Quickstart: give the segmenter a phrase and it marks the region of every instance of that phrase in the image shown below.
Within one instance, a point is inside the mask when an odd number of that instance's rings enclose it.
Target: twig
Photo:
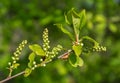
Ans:
[[[25,73],[25,71],[23,71],[17,74],[7,78],[1,81],[0,82],[1,83],[3,83],[9,80],[21,75]]]
[[[25,71],[23,71],[15,75],[9,77],[5,79],[0,81],[0,83],[3,83],[16,77],[21,75],[25,73]],[[69,55],[72,51],[73,50],[68,50],[68,51],[58,57],[57,59],[66,59],[69,58],[65,56],[69,56]],[[40,64],[38,64],[38,67],[42,66],[44,64],[49,63],[44,61]],[[65,57],[67,58],[64,58]]]
[[[59,56],[58,55],[58,59],[68,59],[69,56],[72,51],[71,49],[69,50],[63,54]]]

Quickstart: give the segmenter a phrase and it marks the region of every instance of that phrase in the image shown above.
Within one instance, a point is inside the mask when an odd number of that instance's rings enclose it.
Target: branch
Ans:
[[[1,83],[3,83],[9,80],[21,75],[25,73],[25,71],[23,71],[17,74],[7,78],[1,81],[0,82]]]
[[[68,59],[68,58],[70,54],[73,50],[69,49],[68,51],[63,54],[59,56],[58,55],[58,59]]]
[[[16,77],[21,75],[25,73],[25,71],[23,71],[17,74],[12,76],[0,81],[0,83],[3,83]],[[72,51],[73,50],[69,50],[63,54],[57,57],[59,58],[56,59],[67,59],[69,55]],[[37,66],[39,67],[44,64],[49,63],[44,61],[42,63]]]

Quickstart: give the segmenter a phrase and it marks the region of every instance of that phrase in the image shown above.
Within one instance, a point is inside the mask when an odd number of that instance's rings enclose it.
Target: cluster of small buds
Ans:
[[[38,67],[35,61],[33,61],[33,67],[31,69],[33,70]]]
[[[82,41],[76,42],[77,41],[73,42],[73,45],[79,45],[84,46],[84,45]]]
[[[48,51],[49,47],[50,49],[49,43],[50,41],[48,39],[48,29],[46,28],[43,33],[43,47],[44,51]]]
[[[58,53],[59,52],[61,51],[63,47],[61,45],[57,45],[57,46],[53,48],[51,52],[47,51],[46,54],[46,56],[45,56],[47,60],[47,62],[51,62],[52,60]],[[40,58],[40,62],[43,62],[44,59],[42,58]],[[43,66],[44,66],[44,65],[43,64]]]
[[[44,64],[41,64],[41,66],[45,67],[46,66],[45,62]],[[43,59],[41,57],[40,62],[43,62]]]
[[[10,62],[7,64],[12,67],[12,65],[16,63],[19,59],[19,55],[20,56],[22,50],[27,43],[27,40],[23,40],[22,43],[20,43],[18,47],[14,53],[14,56],[12,58],[13,62],[12,63]]]
[[[54,58],[58,53],[58,52],[62,50],[64,48],[60,45],[57,45],[57,47],[54,47],[51,53],[51,58]]]
[[[100,46],[96,46],[98,47],[94,47],[93,50],[94,51],[106,51],[106,47]]]
[[[43,32],[43,49],[45,53],[45,56],[41,58],[40,57],[40,62],[43,62],[45,59],[46,63],[52,61],[52,60],[58,53],[58,52],[62,50],[62,46],[61,45],[57,45],[57,46],[53,48],[51,52],[49,51],[50,47],[49,44],[50,42],[48,38],[48,29],[46,28]],[[46,66],[46,64],[42,64],[42,66]]]

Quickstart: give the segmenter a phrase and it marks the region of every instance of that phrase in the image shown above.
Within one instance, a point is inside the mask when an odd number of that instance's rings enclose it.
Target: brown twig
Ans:
[[[1,81],[0,82],[1,83],[3,83],[9,80],[21,75],[25,73],[25,71],[23,71],[17,74],[7,78]]]

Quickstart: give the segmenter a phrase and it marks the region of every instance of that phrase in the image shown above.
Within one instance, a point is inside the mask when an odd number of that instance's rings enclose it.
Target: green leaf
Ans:
[[[69,62],[73,67],[82,66],[83,66],[84,63],[81,57],[77,56],[76,56],[73,54],[71,54],[69,58]]]
[[[70,25],[73,25],[74,31],[76,36],[77,34],[78,36],[79,38],[79,34],[81,29],[85,24],[86,20],[85,10],[84,10],[79,13],[77,13],[74,9],[73,7],[68,13],[64,15],[65,17],[65,22]]]
[[[36,44],[32,44],[34,45],[29,45],[29,48],[38,55],[43,56],[45,56],[45,52],[43,50],[40,45]]]
[[[69,25],[73,24],[69,22],[71,21],[68,20],[68,15],[66,14],[64,14],[65,20],[65,22]]]
[[[115,24],[111,23],[109,24],[109,28],[113,33],[117,32],[117,26]]]
[[[87,36],[84,36],[80,39],[82,39],[82,43],[84,44],[83,49],[83,51],[88,53],[89,52],[93,51],[93,49],[97,50],[101,49],[98,42],[93,39],[92,38]]]
[[[76,35],[79,35],[80,22],[80,17],[74,10],[73,8],[72,11],[72,15],[71,13],[72,19],[73,27]]]
[[[35,54],[32,52],[29,56],[29,61],[28,66],[30,69],[33,65],[33,62],[35,58]]]
[[[83,66],[84,62],[82,58],[77,56],[77,60],[76,64],[79,66]]]
[[[32,71],[31,69],[27,68],[25,70],[24,77],[26,77],[30,75]]]
[[[92,38],[88,36],[83,36],[82,39],[84,41],[85,39],[89,41],[87,42],[92,42],[93,43],[93,47],[98,47],[99,45],[99,43]],[[83,42],[83,43],[84,43],[84,42]]]
[[[82,51],[82,46],[80,45],[73,45],[72,48],[74,51],[76,55],[76,56],[80,56],[80,55]]]
[[[62,24],[55,24],[62,32],[66,34],[73,40],[74,37],[73,36],[69,31],[64,28],[63,28]]]
[[[68,11],[68,12],[64,14],[65,18],[65,21],[68,25],[72,25],[72,15],[73,7],[72,9]]]
[[[76,35],[79,35],[79,31],[80,23],[80,18],[76,17],[73,15],[72,14],[72,18],[74,30]]]
[[[72,52],[69,56],[69,61],[71,65],[75,64],[77,60],[76,59],[76,55],[73,53]]]
[[[85,25],[86,21],[86,17],[85,10],[82,10],[79,15],[80,17],[80,29]]]

